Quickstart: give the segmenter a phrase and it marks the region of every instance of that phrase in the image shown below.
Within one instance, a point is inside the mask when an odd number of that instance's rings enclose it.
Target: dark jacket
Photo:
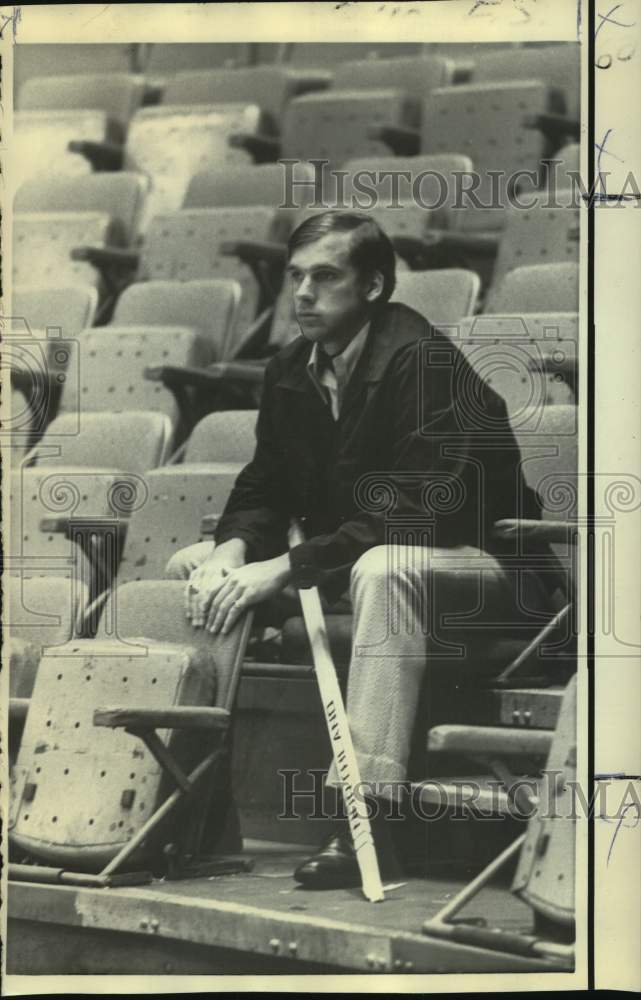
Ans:
[[[472,545],[491,552],[499,552],[490,531],[500,517],[540,517],[536,495],[523,483],[519,450],[509,424],[503,400],[480,379],[452,342],[414,311],[400,304],[387,304],[372,321],[366,345],[346,389],[337,423],[315,388],[306,369],[312,345],[300,336],[268,362],[257,424],[257,444],[254,458],[240,473],[215,534],[217,543],[236,536],[248,542],[248,560],[262,560],[287,550],[287,529],[292,516],[302,519],[307,540],[290,551],[295,586],[321,585],[330,601],[346,590],[352,565],[371,546],[394,542],[432,546]]]

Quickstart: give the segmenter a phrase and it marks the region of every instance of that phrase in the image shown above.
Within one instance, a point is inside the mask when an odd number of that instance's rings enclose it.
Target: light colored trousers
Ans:
[[[515,584],[491,555],[468,546],[445,549],[384,545],[370,549],[353,565],[350,592],[353,611],[353,632],[346,707],[364,785],[405,781],[418,701],[428,659],[435,657],[460,661],[462,647],[438,638],[438,623],[446,613],[471,617],[473,624],[513,620],[517,601]],[[214,542],[200,542],[176,552],[167,565],[166,574],[171,579],[185,579],[212,551]],[[541,611],[545,607],[542,596],[530,575],[522,613]],[[334,787],[339,783],[333,764],[326,782]],[[395,797],[392,789],[384,793]]]

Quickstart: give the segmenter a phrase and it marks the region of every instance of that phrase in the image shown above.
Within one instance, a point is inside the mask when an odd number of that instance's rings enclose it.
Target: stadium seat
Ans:
[[[457,324],[446,331],[457,343],[469,362],[487,382],[506,402],[511,420],[515,420],[517,414],[524,412],[532,421],[534,412],[550,405],[570,405],[574,403],[576,390],[576,368],[578,352],[578,315],[574,313],[524,313],[503,316],[487,314],[469,318]],[[469,405],[481,407],[477,416],[482,419],[482,402],[471,400]]]
[[[454,269],[433,270],[421,272],[404,272],[397,274],[395,290],[391,301],[398,301],[414,309],[435,325],[454,323],[474,312],[480,288],[480,280],[474,272]]]
[[[117,586],[131,581],[164,579],[166,563],[180,548],[203,539],[202,526],[204,516],[220,515],[240,469],[252,458],[255,443],[254,428],[256,420],[255,410],[213,413],[197,424],[188,440],[178,450],[167,465],[146,472],[146,500],[134,513],[122,529],[126,534],[117,573]]]
[[[15,162],[20,164],[20,178],[22,182],[33,176],[71,175],[75,176],[91,172],[91,166],[84,156],[69,149],[69,143],[73,141],[100,143],[118,143],[118,131],[104,112],[75,110],[71,111],[17,111],[14,115],[13,151]]]
[[[101,287],[99,274],[90,264],[72,257],[72,250],[84,244],[98,247],[119,246],[118,234],[112,218],[105,212],[68,212],[43,212],[15,213],[13,217],[13,241],[12,254],[13,280],[15,285],[53,286],[74,285]]]
[[[374,191],[380,205],[394,205],[411,195],[417,206],[429,211],[430,227],[454,231],[462,224],[464,212],[456,207],[457,192],[460,188],[460,176],[471,172],[473,168],[472,160],[466,155],[445,153],[432,155],[402,156],[375,156],[350,160],[343,165],[348,174],[345,200],[350,207],[368,209],[374,196],[370,191]],[[355,186],[355,182],[366,189],[366,194]],[[362,172],[360,182],[356,175]]]
[[[498,186],[499,205],[505,206],[509,180],[517,171],[537,170],[548,150],[544,136],[537,130],[524,128],[525,117],[545,113],[549,108],[548,87],[543,82],[530,81],[521,83],[472,84],[436,89],[425,106],[422,129],[423,151],[434,154],[454,151],[468,155],[482,178],[476,194],[483,205],[493,205],[496,200],[489,171],[502,171],[503,175]],[[502,212],[496,208],[481,209],[473,207],[476,228],[492,229],[501,226]]]
[[[11,524],[5,544],[5,565],[12,571],[20,571],[24,577],[69,577],[88,585],[93,600],[100,576],[113,574],[118,554],[107,538],[106,544],[86,526],[112,524],[127,518],[147,498],[144,473],[168,459],[172,444],[172,429],[168,417],[159,413],[130,411],[123,413],[66,413],[54,419],[21,468],[15,468],[10,483]],[[87,527],[87,538],[70,538],[69,525]]]
[[[111,322],[116,327],[176,326],[190,329],[197,333],[208,348],[211,361],[219,360],[224,357],[229,340],[233,338],[237,312],[241,296],[241,287],[234,279],[220,278],[209,280],[170,281],[156,280],[136,282],[127,287],[118,299]]]
[[[527,265],[568,262],[577,263],[579,255],[579,205],[568,195],[558,192],[558,202],[552,207],[547,207],[544,197],[540,197],[531,208],[521,209],[514,207],[507,210],[504,230],[498,244],[498,250],[492,273],[492,285],[500,288],[500,283],[507,272],[515,268]]]
[[[125,137],[129,120],[142,102],[145,86],[143,77],[125,73],[75,74],[63,76],[30,77],[20,88],[17,106],[20,111],[58,111],[89,110],[105,112],[118,128],[121,140]]]
[[[376,126],[391,125],[406,129],[417,129],[420,117],[420,102],[400,90],[378,88],[371,90],[333,91],[317,94],[309,94],[291,100],[284,117],[282,132],[281,157],[292,158],[329,160],[329,168],[340,168],[349,159],[386,155],[388,149],[380,138],[370,138],[370,130]]]
[[[504,815],[521,816],[527,823],[525,830],[435,915],[423,924],[425,935],[455,943],[455,947],[472,947],[501,956],[534,953],[558,961],[565,958],[571,968],[574,960],[575,894],[576,812],[571,799],[576,780],[577,738],[577,674],[559,691],[560,705],[555,732],[539,733],[539,747],[548,746],[543,766],[524,772],[523,764],[513,771],[514,751],[523,748],[525,752],[536,745],[535,733],[494,729],[484,731],[472,726],[458,727],[460,732],[451,734],[460,742],[478,744],[485,767],[488,761],[493,770],[495,789],[497,777],[503,786],[501,809]],[[474,900],[479,904],[479,895],[502,868],[514,868],[514,858],[518,861],[510,890],[533,909],[534,926],[526,931],[511,928],[507,931],[461,915],[467,904]],[[474,807],[487,817],[491,796],[476,795]],[[447,783],[431,780],[424,787],[438,787],[440,797],[439,806],[443,808]],[[556,779],[553,788],[549,779],[552,774]]]
[[[211,358],[208,346],[192,328],[147,325],[142,327],[122,327],[110,326],[90,328],[80,334],[77,341],[78,363],[76,368],[78,380],[76,387],[69,377],[61,395],[60,413],[79,410],[82,416],[95,412],[118,413],[129,411],[155,411],[168,417],[173,426],[177,425],[180,412],[174,395],[159,384],[150,382],[143,377],[144,370],[150,365],[166,363],[200,368]]]
[[[113,223],[114,237],[120,245],[129,245],[135,242],[138,232],[148,188],[148,181],[143,175],[128,172],[90,174],[76,177],[59,176],[39,177],[28,180],[17,190],[14,202],[14,212],[23,213],[96,212],[108,214]]]
[[[4,356],[6,366],[10,368],[12,387],[26,397],[31,415],[31,430],[37,435],[56,414],[60,392],[65,382],[74,340],[82,329],[92,324],[95,317],[98,299],[96,288],[80,285],[65,287],[40,287],[14,286],[12,299],[11,334],[5,335]],[[21,412],[21,406],[15,412]]]
[[[207,208],[260,205],[275,208],[287,204],[303,208],[314,200],[316,194],[314,166],[301,162],[292,165],[291,175],[281,163],[269,163],[246,166],[241,164],[232,171],[219,167],[197,173],[190,180],[183,203],[182,208]],[[289,229],[292,223],[288,221],[289,211],[284,208],[279,211]],[[319,194],[325,193],[319,180]]]
[[[215,69],[179,72],[169,80],[162,96],[162,104],[183,106],[215,104],[230,102],[258,105],[269,118],[271,131],[278,131],[284,111],[290,99],[306,92],[324,89],[331,82],[331,75],[328,71],[293,69],[285,65],[272,64],[228,69]]]
[[[9,678],[10,716],[11,725],[9,739],[10,766],[12,766],[18,751],[28,702],[31,696],[41,658],[49,650],[68,642],[76,632],[82,619],[88,596],[87,587],[72,578],[50,577],[25,578],[19,575],[6,574],[3,592],[4,625]],[[16,707],[23,709],[16,713]]]
[[[74,285],[66,287],[14,285],[12,292],[11,314],[16,327],[25,328],[33,332],[45,331],[49,327],[60,329],[63,337],[75,337],[82,329],[92,326],[95,317],[98,301],[96,289],[91,286]]]
[[[579,305],[579,263],[565,262],[518,267],[506,273],[498,287],[491,286],[485,304],[485,312],[501,314],[516,310],[520,313],[543,312],[577,312]]]
[[[104,872],[104,885],[113,884],[108,876],[125,861],[161,875],[174,872],[185,856],[201,856],[209,813],[228,811],[229,789],[225,779],[229,751],[226,740],[251,618],[248,614],[229,635],[196,646],[156,640],[148,635],[128,643],[73,640],[53,657],[45,655],[40,663],[14,773],[9,827],[13,846],[33,861],[53,863],[76,872]],[[176,789],[176,775],[181,771],[193,781],[207,775],[207,792],[185,799],[185,780]],[[34,865],[32,878],[38,881],[38,868]],[[67,806],[61,812],[61,793]],[[55,737],[43,745],[43,736]],[[162,744],[156,730],[163,732]],[[182,611],[174,608],[175,619]]]
[[[480,83],[496,81],[543,80],[552,88],[552,110],[578,118],[580,98],[580,46],[574,43],[544,46],[511,48],[504,47],[485,52],[485,46],[476,49],[473,60],[472,81]]]
[[[454,66],[452,62],[439,56],[417,55],[409,55],[384,58],[349,59],[338,64],[334,70],[332,90],[337,91],[372,90],[391,88],[403,91],[420,101],[428,100],[431,92],[435,88],[449,85],[452,81]]]
[[[229,144],[229,136],[236,134],[269,134],[269,128],[258,106],[241,102],[199,107],[150,107],[141,109],[131,121],[123,166],[146,174],[151,180],[152,188],[147,208],[147,218],[180,208],[190,179],[195,173],[218,163],[229,168],[252,161],[249,154],[242,149]]]
[[[232,245],[239,242],[262,243],[280,237],[277,213],[271,208],[257,206],[246,208],[190,209],[154,217],[141,256],[140,275],[147,279],[162,280],[184,280],[208,278],[229,278],[238,281],[242,290],[237,319],[237,329],[243,330],[249,327],[256,314],[261,299],[261,289],[252,269],[236,256],[226,254],[226,244]]]

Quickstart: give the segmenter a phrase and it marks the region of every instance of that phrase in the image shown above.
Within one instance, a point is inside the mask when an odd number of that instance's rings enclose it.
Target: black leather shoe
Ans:
[[[333,835],[317,853],[303,862],[294,873],[294,879],[306,888],[313,889],[324,889],[347,888],[360,885],[361,879],[358,864],[351,840],[339,835]]]

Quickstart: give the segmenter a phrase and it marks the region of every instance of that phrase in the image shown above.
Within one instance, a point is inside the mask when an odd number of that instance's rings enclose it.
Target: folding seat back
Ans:
[[[101,413],[65,414],[52,421],[40,442],[29,455],[35,465],[15,470],[11,478],[10,501],[12,514],[6,555],[7,563],[30,576],[43,575],[68,576],[73,573],[81,581],[89,580],[90,568],[77,546],[62,533],[50,530],[42,519],[65,518],[96,520],[126,518],[146,500],[147,489],[142,475],[167,459],[172,443],[172,428],[168,417],[160,413],[131,411],[126,413]]]
[[[579,112],[580,92],[580,46],[576,43],[528,47],[503,47],[485,52],[484,48],[475,50],[472,77],[473,82],[508,81],[539,79],[546,82],[552,89],[553,104],[551,109],[578,119]]]
[[[572,378],[568,374],[577,358],[578,340],[578,317],[576,313],[551,313],[525,314],[519,315],[487,315],[471,317],[446,330],[453,337],[471,365],[481,376],[506,402],[510,419],[514,421],[521,412],[527,413],[530,424],[534,419],[531,415],[552,405],[571,405],[575,402]]]
[[[131,172],[101,172],[72,178],[67,176],[35,177],[23,183],[16,193],[13,211],[22,213],[41,212],[93,212],[106,213],[112,221],[113,230],[122,245],[131,244],[137,235],[148,186],[147,178]]]
[[[183,584],[160,583],[132,584],[116,598],[118,639],[76,640],[41,661],[16,766],[9,827],[13,844],[36,861],[45,861],[82,871],[99,871],[107,865],[118,866],[124,847],[131,845],[127,865],[167,870],[166,844],[192,843],[189,832],[211,803],[209,791],[217,786],[211,768],[224,748],[214,730],[193,729],[193,722],[216,715],[218,726],[226,726],[232,709],[251,618],[247,615],[227,637],[197,636],[194,629],[187,632],[182,603]],[[184,773],[209,775],[197,798],[188,799],[153,831],[147,825],[166,801],[176,786],[158,762],[169,754]],[[166,752],[158,759],[150,743],[111,719],[95,725],[109,708],[142,718],[156,717],[153,730]],[[184,635],[188,644],[176,643]]]
[[[562,262],[518,267],[506,273],[498,287],[492,286],[489,291],[484,311],[491,313],[507,313],[511,311],[526,312],[577,312],[579,305],[579,263],[569,262]]]
[[[15,213],[13,219],[13,280],[16,285],[92,285],[96,287],[100,285],[100,276],[90,263],[71,260],[71,250],[82,245],[101,246],[118,245],[118,233],[109,214],[102,212],[77,212],[44,213]]]
[[[117,123],[124,134],[128,121],[142,101],[145,87],[144,77],[126,73],[76,74],[62,76],[33,77],[25,82],[19,91],[18,106],[19,110],[92,110],[105,112]]]
[[[250,161],[249,154],[242,149],[231,146],[228,141],[230,136],[237,133],[269,133],[269,128],[258,105],[239,103],[229,103],[209,106],[185,107],[172,106],[147,107],[137,112],[131,121],[126,150],[126,157],[128,168],[144,172],[151,180],[152,188],[147,207],[147,217],[178,209],[182,203],[190,178],[197,172],[218,163],[231,167]]]
[[[412,129],[418,128],[420,114],[419,101],[400,90],[378,88],[373,90],[347,90],[305,95],[291,100],[284,117],[282,135],[283,156],[308,160],[325,158],[334,169],[340,167],[348,160],[361,157],[385,155],[388,151],[381,139],[371,138],[369,131],[372,126],[392,124]]]
[[[450,85],[454,68],[453,62],[438,56],[411,55],[389,58],[375,58],[348,60],[339,64],[334,71],[333,89],[337,91],[348,90],[373,90],[381,88],[392,88],[401,90],[421,101],[427,99],[434,88]]]
[[[150,281],[133,283],[121,294],[114,311],[112,322],[115,327],[135,326],[148,327],[173,325],[193,330],[201,338],[214,362],[224,357],[226,343],[233,332],[241,296],[240,284],[231,279],[213,279],[209,280],[175,281]]]
[[[258,309],[260,290],[251,268],[234,256],[226,256],[223,252],[223,244],[240,240],[259,241],[271,240],[276,223],[276,215],[271,208],[256,206],[247,208],[190,209],[157,216],[151,221],[141,261],[141,275],[143,279],[184,281],[196,279],[229,278],[236,280],[242,289],[237,318],[237,329],[243,331],[248,328]]]
[[[96,457],[100,458],[101,467],[121,470],[134,474],[140,474],[165,462],[169,456],[172,443],[172,429],[170,419],[164,414],[150,410],[138,411],[132,409],[124,411],[65,413],[53,420],[31,455],[35,466],[93,468],[96,464]]]
[[[179,410],[175,395],[161,383],[145,379],[144,374],[146,368],[161,365],[182,365],[201,368],[212,358],[208,345],[190,328],[165,326],[123,327],[107,326],[91,328],[80,334],[77,341],[78,363],[73,370],[77,375],[79,383],[77,388],[68,380],[63,390],[60,401],[60,412],[74,411],[79,404],[82,414],[101,411],[115,413],[130,410],[153,410],[167,415],[173,423],[178,422]]]
[[[115,612],[112,619],[104,615],[99,622],[96,638],[98,643],[108,639],[127,640],[142,637],[161,643],[173,643],[183,646],[191,646],[210,656],[215,649],[215,666],[214,670],[215,688],[214,697],[210,703],[223,704],[228,700],[231,686],[234,682],[233,673],[236,665],[234,650],[238,640],[237,632],[246,630],[242,620],[228,636],[221,636],[215,639],[203,629],[194,629],[184,614],[184,581],[155,580],[130,582],[116,588],[114,602]]]
[[[396,285],[391,301],[400,302],[414,309],[435,325],[455,323],[474,312],[480,286],[480,279],[475,272],[462,269],[435,269],[437,270],[400,272],[396,277]]]
[[[579,203],[568,193],[558,192],[554,205],[547,206],[544,198],[540,198],[530,207],[523,209],[512,207],[507,209],[504,230],[501,237],[492,274],[492,284],[497,288],[508,270],[526,265],[565,262],[577,262],[579,257]]]
[[[404,198],[412,197],[417,206],[430,211],[430,225],[439,228],[454,230],[460,227],[464,213],[455,207],[461,184],[461,175],[470,173],[473,168],[472,159],[462,154],[444,153],[440,154],[405,157],[387,156],[359,158],[347,161],[343,167],[350,174],[346,181],[347,202],[355,208],[368,208],[374,195],[379,205],[392,207]]]
[[[548,86],[537,80],[503,83],[465,84],[435,89],[424,107],[422,131],[424,152],[434,154],[456,151],[470,157],[482,180],[474,193],[484,207],[469,206],[480,224],[490,229],[500,226],[503,214],[490,206],[507,204],[506,189],[510,179],[518,170],[537,170],[546,152],[546,143],[541,131],[524,127],[525,117],[545,113],[549,108]],[[502,171],[501,176],[491,177],[487,171]]]
[[[11,309],[14,325],[24,325],[33,333],[51,328],[59,329],[63,337],[73,338],[82,330],[93,325],[98,301],[97,290],[91,286],[72,285],[65,287],[19,285],[13,287]]]
[[[47,649],[61,645],[71,639],[78,612],[86,605],[87,589],[83,584],[70,576],[65,580],[58,577],[28,577],[10,574],[5,579],[4,627],[9,656],[9,684],[11,697],[27,698],[31,695],[39,661]]]
[[[543,519],[558,521],[575,519],[578,515],[577,477],[578,473],[578,423],[576,406],[567,404],[525,407],[511,415],[511,424],[521,452],[521,466],[526,482],[539,494]],[[563,551],[567,550],[567,545],[559,546]]]
[[[15,162],[20,164],[20,174],[23,181],[32,176],[77,175],[91,173],[90,163],[82,154],[68,151],[69,141],[80,140],[96,142],[117,141],[118,137],[105,112],[74,110],[70,111],[19,111],[14,114],[14,138],[13,151]]]
[[[254,453],[256,441],[255,430],[257,414],[256,410],[236,410],[211,413],[198,422],[191,434],[185,447],[184,464],[191,465],[202,463],[246,463],[250,461]]]
[[[238,475],[242,468],[242,463],[212,463],[168,465],[146,474],[146,500],[132,515],[129,521],[117,578],[119,585],[134,580],[164,579],[166,563],[181,548],[202,540],[201,523],[205,515],[221,514]]]
[[[294,96],[313,90],[321,89],[329,84],[331,77],[328,72],[295,70],[286,66],[274,64],[263,64],[258,66],[179,72],[167,84],[162,99],[164,105],[180,105],[185,106],[242,102],[259,106],[268,117],[272,127],[277,129],[288,101]]]
[[[298,162],[287,168],[280,162],[246,166],[241,164],[232,171],[218,167],[196,173],[191,179],[182,205],[184,209],[260,206],[265,206],[278,211],[278,222],[274,237],[276,241],[285,240],[298,221],[297,210],[314,201],[317,192],[316,172],[312,164]],[[323,181],[319,180],[318,193],[324,193]],[[281,207],[286,205],[294,206],[289,208]]]

